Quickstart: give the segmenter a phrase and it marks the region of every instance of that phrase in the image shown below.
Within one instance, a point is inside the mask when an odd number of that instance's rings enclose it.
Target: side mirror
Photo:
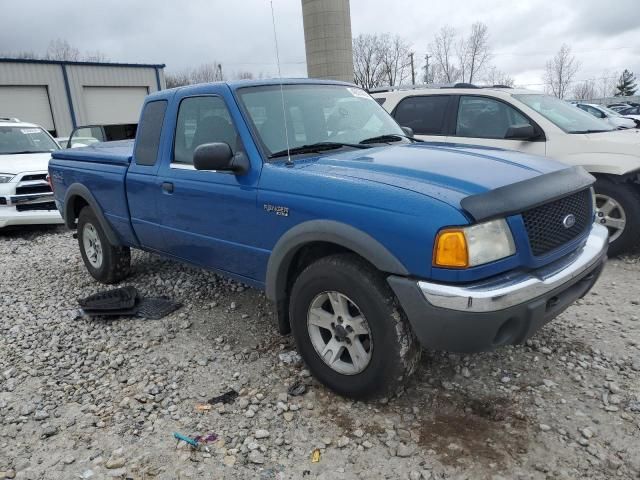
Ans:
[[[193,162],[195,170],[204,170],[229,171],[238,174],[245,173],[249,168],[249,161],[244,153],[239,152],[234,155],[230,147],[227,143],[218,142],[199,145],[195,150],[193,156]]]
[[[414,133],[413,129],[409,127],[403,126],[401,128],[406,136],[413,138],[414,137]]]
[[[517,140],[522,140],[524,141],[529,140],[535,137],[535,131],[533,126],[529,124],[524,125],[518,125],[509,127],[505,135],[504,139]]]

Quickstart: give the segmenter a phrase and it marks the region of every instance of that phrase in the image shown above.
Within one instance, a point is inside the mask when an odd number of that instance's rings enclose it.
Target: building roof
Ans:
[[[63,61],[57,60],[35,59],[13,58],[8,58],[0,57],[0,63],[19,63],[42,64],[70,65],[89,66],[123,67],[136,68],[152,68],[156,69],[161,68],[165,68],[166,64],[147,64],[129,63],[107,62]]]

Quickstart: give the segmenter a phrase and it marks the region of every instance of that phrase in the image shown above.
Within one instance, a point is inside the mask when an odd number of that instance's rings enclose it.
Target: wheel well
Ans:
[[[625,175],[619,175],[599,173],[590,173],[597,179],[602,179],[610,181],[617,184],[631,183],[636,185],[640,185],[640,172],[633,172]]]
[[[321,258],[332,255],[342,253],[351,253],[358,256],[368,263],[371,264],[368,260],[352,250],[343,246],[329,242],[318,241],[308,243],[299,248],[292,259],[287,270],[284,299],[280,301],[277,307],[279,320],[279,329],[282,334],[290,333],[289,310],[288,300],[291,290],[296,279],[301,272],[310,265]]]
[[[75,223],[75,219],[79,217],[80,212],[84,207],[90,205],[83,197],[79,196],[74,196],[71,200],[72,204],[71,207],[71,212],[73,213],[73,217],[70,223]]]

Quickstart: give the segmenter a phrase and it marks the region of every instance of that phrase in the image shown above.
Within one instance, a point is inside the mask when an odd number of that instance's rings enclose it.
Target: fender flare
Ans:
[[[331,220],[312,220],[297,225],[286,232],[278,241],[273,249],[268,262],[265,283],[265,290],[266,296],[277,304],[286,298],[287,274],[292,261],[298,251],[307,244],[315,242],[324,242],[336,244],[353,251],[361,256],[374,265],[378,270],[397,275],[406,276],[410,274],[401,262],[383,245],[368,234],[349,225]]]
[[[71,229],[76,228],[76,217],[74,213],[75,202],[77,198],[82,198],[92,209],[96,217],[108,240],[112,245],[116,246],[121,244],[115,232],[105,217],[101,207],[93,195],[86,186],[79,183],[73,183],[67,190],[65,194],[63,218],[67,227]]]

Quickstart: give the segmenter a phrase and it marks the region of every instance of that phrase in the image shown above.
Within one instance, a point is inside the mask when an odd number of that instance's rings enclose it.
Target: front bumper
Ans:
[[[422,346],[426,348],[460,352],[471,352],[492,350],[501,345],[522,343],[539,329],[588,292],[599,277],[605,262],[608,243],[607,228],[594,224],[585,244],[582,249],[558,261],[532,272],[513,272],[485,281],[463,286],[445,285],[396,276],[389,277],[388,282],[396,294]]]
[[[0,195],[0,228],[13,225],[48,224],[62,224],[63,220],[55,205],[53,192],[43,192],[39,193],[16,195]]]

